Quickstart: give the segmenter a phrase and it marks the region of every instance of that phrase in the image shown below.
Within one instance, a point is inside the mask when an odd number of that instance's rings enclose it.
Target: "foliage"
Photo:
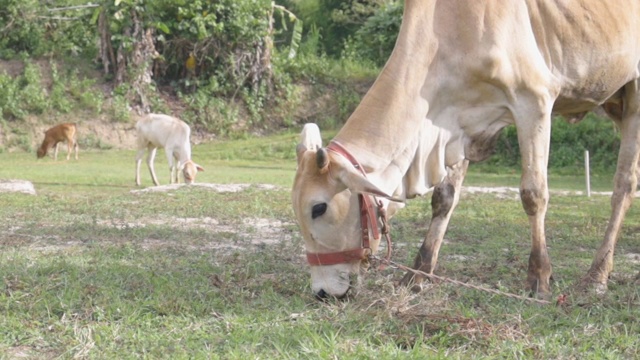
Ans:
[[[11,121],[31,115],[43,116],[74,113],[77,109],[87,109],[97,114],[104,110],[116,122],[131,122],[131,111],[177,112],[190,123],[221,136],[234,136],[247,131],[274,131],[297,123],[303,92],[335,94],[335,105],[331,110],[307,116],[304,121],[315,121],[330,127],[339,127],[357,105],[366,85],[370,84],[389,55],[397,34],[403,2],[394,0],[283,0],[276,3],[268,0],[156,0],[101,0],[92,5],[82,0],[63,0],[55,2],[0,0],[0,58],[23,62],[20,73],[0,73],[0,120]],[[619,140],[610,122],[598,121],[591,115],[576,127],[554,120],[550,161],[551,168],[580,168],[584,149],[590,150],[592,168],[598,171],[608,171],[614,167]],[[495,155],[484,166],[518,167],[520,162],[515,128],[508,126],[500,137]],[[95,81],[79,74],[73,67],[78,63],[94,65],[96,58],[113,90],[111,99],[106,100]],[[39,55],[53,59],[47,66]],[[177,107],[166,98],[179,98]]]
[[[95,42],[87,22],[80,15],[88,9],[58,11],[58,9],[76,5],[85,5],[86,1],[82,0],[64,0],[55,2],[55,7],[51,6],[51,2],[46,2],[35,0],[0,0],[0,58],[8,59],[13,58],[22,53],[30,56],[37,57],[48,54],[68,54],[75,55],[82,54],[87,55],[93,52]]]
[[[593,113],[589,113],[579,124],[570,124],[562,118],[554,119],[552,129],[549,162],[549,168],[578,170],[584,168],[584,151],[589,150],[591,167],[594,171],[603,172],[609,172],[615,170],[620,142],[620,135],[612,121],[599,117]],[[491,158],[486,161],[487,165],[502,167],[520,167],[520,155],[516,129],[513,125],[504,129],[498,140],[495,153]]]
[[[7,120],[23,119],[29,114],[40,115],[46,113],[54,114],[59,113],[69,113],[76,102],[84,109],[97,114],[101,111],[103,96],[99,91],[94,88],[95,81],[90,79],[81,79],[77,71],[72,71],[64,76],[59,73],[58,69],[60,65],[54,62],[46,63],[35,63],[27,60],[23,64],[22,72],[14,78],[5,73],[0,73],[0,118]],[[49,74],[51,80],[44,80],[43,71]]]
[[[0,0],[0,57],[5,58],[12,57],[22,52],[39,56],[51,49],[45,39],[46,33],[46,27],[42,26],[42,22],[37,15],[43,11],[43,7],[40,1],[36,0]]]
[[[338,0],[301,0],[284,2],[297,13],[303,20],[308,25],[307,28],[313,27],[319,31],[321,47],[319,51],[324,52],[330,56],[337,57],[342,54],[345,41],[354,35],[367,21],[370,17],[376,13],[379,9],[396,2],[395,0],[350,0],[346,1]]]
[[[132,86],[126,94],[122,94],[133,107],[141,107],[143,112],[149,112],[155,85],[164,86],[168,85],[186,94],[195,93],[202,87],[208,95],[227,98],[232,104],[238,98],[243,100],[253,121],[261,122],[263,109],[277,97],[279,87],[288,85],[273,81],[285,77],[275,77],[272,71],[272,57],[278,53],[274,46],[274,39],[281,33],[287,32],[290,37],[287,57],[294,58],[301,40],[302,23],[296,16],[284,7],[267,0],[223,0],[214,2],[204,1],[159,1],[147,4],[140,0],[125,0],[116,2],[104,1],[94,16],[100,35],[100,56],[106,71],[115,77],[116,84],[128,83]],[[277,32],[274,23],[278,18],[280,26]]]
[[[49,105],[45,91],[41,86],[41,76],[40,68],[36,65],[28,61],[25,65],[23,74],[21,78],[21,95],[24,106],[23,107],[28,113],[42,114]]]
[[[85,150],[90,149],[109,150],[113,148],[113,145],[107,143],[99,136],[93,133],[90,133],[78,139],[78,143],[81,149]]]
[[[378,66],[384,65],[391,54],[398,35],[403,13],[403,6],[402,2],[390,2],[379,7],[372,16],[368,17],[364,23],[345,44],[345,54],[359,58],[371,60]]]
[[[218,136],[227,136],[231,134],[240,126],[239,121],[241,121],[237,105],[225,101],[216,95],[216,82],[210,82],[208,86],[198,88],[194,94],[178,94],[182,100],[190,105],[188,109],[182,114],[182,119],[187,122],[201,127]]]
[[[111,116],[114,121],[119,122],[128,123],[131,119],[131,106],[127,94],[131,93],[130,92],[130,87],[126,84],[122,84],[114,89],[113,95],[111,99],[112,103],[110,108],[111,110]]]
[[[297,87],[292,82],[343,84],[350,82],[350,70],[361,68],[375,76],[375,68],[363,56],[355,57],[342,64],[334,59],[328,60],[322,55],[332,37],[327,37],[322,21],[328,19],[336,40],[352,37],[369,16],[393,2],[376,0],[342,2],[286,1],[275,3],[268,0],[230,0],[208,1],[160,0],[151,2],[142,0],[100,0],[91,4],[80,0],[63,0],[55,2],[0,0],[0,30],[4,32],[0,42],[0,57],[14,57],[21,51],[24,60],[45,54],[60,59],[82,57],[87,64],[98,59],[106,79],[112,81],[114,97],[107,103],[109,113],[115,121],[129,121],[128,111],[172,111],[161,99],[159,91],[171,97],[179,93],[184,101],[185,116],[215,132],[228,134],[250,128],[265,129],[295,123],[293,116],[299,100]],[[6,94],[0,99],[3,117],[8,119],[21,118],[30,113],[43,115],[48,111],[71,113],[74,107],[91,107],[101,112],[104,100],[93,91],[74,91],[68,87],[75,79],[67,79],[67,69],[55,69],[53,81],[44,86],[33,79],[41,74],[28,73],[30,83],[8,84],[9,79],[0,79],[6,85],[1,91]],[[310,18],[309,26],[303,26],[303,19],[296,10],[313,7],[322,10]],[[339,125],[352,105],[340,105],[341,113],[333,123]],[[342,40],[337,40],[333,54],[342,53]],[[25,87],[36,91],[24,98]],[[352,104],[354,100],[350,98],[340,103]],[[249,118],[237,119],[238,113]],[[205,96],[214,99],[206,103]],[[353,67],[345,72],[345,65]]]
[[[3,119],[22,118],[25,116],[25,112],[22,106],[21,99],[21,90],[20,81],[17,80],[5,73],[0,73],[0,117]]]

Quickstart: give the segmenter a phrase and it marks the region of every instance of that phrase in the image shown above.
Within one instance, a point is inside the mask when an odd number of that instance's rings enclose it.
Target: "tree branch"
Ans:
[[[52,8],[47,10],[50,12],[62,11],[69,10],[77,10],[89,8],[95,8],[101,6],[97,4],[88,3],[90,4],[83,5],[73,6],[58,8]]]

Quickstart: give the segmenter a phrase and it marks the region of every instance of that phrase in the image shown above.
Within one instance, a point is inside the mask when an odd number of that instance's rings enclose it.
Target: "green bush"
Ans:
[[[390,2],[379,7],[373,15],[367,19],[350,40],[345,43],[345,53],[357,58],[369,60],[373,62],[378,66],[384,65],[391,54],[396,41],[402,19],[403,9],[403,4],[400,2]]]
[[[345,41],[354,35],[372,15],[374,15],[380,8],[396,1],[391,0],[312,0],[300,1],[291,0],[282,2],[291,9],[302,19],[309,29],[314,28],[318,31],[319,37],[318,48],[318,55],[323,53],[335,58],[340,57],[343,53]]]
[[[71,9],[64,11],[49,11],[53,8],[65,8],[75,5],[84,5],[87,1],[79,0],[44,1],[32,0],[0,0],[0,53],[0,58],[11,59],[21,54],[36,57],[53,54],[58,55],[77,55],[81,53],[91,56],[95,54],[95,33],[89,24],[91,9]]]
[[[106,143],[103,139],[94,133],[90,133],[80,138],[78,138],[78,142],[79,146],[83,149],[89,149],[91,148],[101,150],[108,150],[114,147],[110,144]]]
[[[43,8],[40,1],[36,0],[0,0],[0,24],[2,24],[0,36],[0,58],[12,58],[21,53],[25,53],[38,56],[46,52],[49,48],[48,44],[45,40],[46,29],[43,25],[42,20],[38,19],[38,14],[42,12]]]
[[[126,123],[131,120],[130,111],[130,106],[127,99],[121,96],[114,96],[113,98],[111,110],[112,118],[115,122],[119,122]]]
[[[590,112],[579,124],[571,124],[560,117],[553,120],[549,160],[549,168],[572,170],[581,170],[584,166],[584,151],[588,149],[590,156],[590,168],[597,172],[610,172],[615,170],[620,142],[620,135],[612,121],[600,117]],[[521,163],[519,148],[515,126],[507,126],[499,137],[494,155],[485,164],[501,167],[519,167]]]
[[[22,98],[25,110],[30,113],[41,114],[49,108],[48,96],[43,87],[42,75],[39,67],[31,62],[26,62],[23,75],[21,79],[21,88],[20,95]]]
[[[211,86],[198,89],[194,94],[178,94],[184,102],[190,105],[182,115],[182,119],[188,123],[197,125],[219,136],[227,136],[233,133],[238,126],[240,119],[238,107],[215,95],[216,91],[215,82],[210,82]]]
[[[7,120],[24,119],[28,114],[41,115],[47,113],[69,113],[77,108],[100,113],[105,96],[94,86],[95,80],[80,80],[76,71],[72,71],[66,76],[61,75],[58,70],[59,65],[54,62],[50,63],[50,84],[47,88],[47,82],[43,77],[42,71],[47,69],[41,70],[40,66],[28,59],[24,64],[23,72],[16,77],[12,77],[4,73],[0,73],[0,118]]]
[[[3,120],[7,120],[16,118],[20,119],[24,117],[26,114],[22,107],[19,81],[10,76],[5,73],[0,73],[0,115]]]
[[[68,113],[71,111],[72,105],[70,100],[67,94],[67,89],[60,76],[56,65],[52,63],[51,65],[52,87],[49,96],[50,101],[51,105],[54,109],[63,113]]]

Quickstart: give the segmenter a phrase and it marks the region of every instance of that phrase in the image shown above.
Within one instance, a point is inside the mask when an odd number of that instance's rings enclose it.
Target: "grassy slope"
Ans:
[[[417,295],[392,285],[402,274],[392,269],[370,271],[348,301],[319,303],[310,294],[302,243],[294,223],[288,193],[295,169],[294,149],[296,134],[194,146],[194,158],[207,170],[197,178],[202,183],[273,183],[282,188],[265,191],[254,187],[239,193],[218,193],[200,188],[183,188],[167,193],[133,193],[133,151],[81,151],[79,161],[36,160],[32,153],[0,153],[0,178],[30,179],[40,195],[0,194],[0,355],[1,359],[28,356],[35,358],[214,358],[235,359],[260,358],[462,358],[633,358],[640,350],[640,294],[637,281],[638,265],[632,257],[640,252],[638,209],[632,207],[616,255],[616,268],[606,297],[580,297],[569,290],[589,265],[608,218],[608,197],[553,196],[548,217],[548,239],[555,272],[555,294],[571,293],[568,307],[542,306],[447,284],[434,285]],[[527,221],[516,198],[499,199],[492,195],[465,195],[453,217],[437,273],[474,284],[521,294],[529,247]],[[430,208],[428,199],[411,202],[392,222],[395,261],[410,264],[427,225]],[[466,185],[517,185],[517,174],[487,176],[473,171]],[[163,154],[158,154],[156,168],[162,184],[169,178]],[[558,177],[557,184],[581,190],[582,179]],[[265,229],[257,225],[265,219],[270,225]],[[144,168],[143,183],[151,184]]]

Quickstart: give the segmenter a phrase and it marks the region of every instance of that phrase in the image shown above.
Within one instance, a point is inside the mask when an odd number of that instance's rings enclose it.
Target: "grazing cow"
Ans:
[[[183,177],[186,184],[193,184],[198,171],[205,171],[201,166],[197,164],[191,159],[190,128],[184,121],[168,115],[160,114],[148,114],[136,123],[137,139],[136,170],[135,181],[137,186],[141,186],[140,170],[142,159],[146,151],[148,150],[147,163],[154,185],[159,186],[153,165],[157,148],[163,147],[165,151],[169,166],[170,172],[170,184],[179,183],[179,172],[182,172]]]
[[[612,212],[602,243],[582,284],[606,289],[607,278],[613,267],[613,253],[623,220],[634,195],[640,140],[640,2],[628,0],[516,1],[478,0],[406,0],[400,33],[391,56],[372,87],[330,144],[317,150],[299,146],[297,150],[298,166],[292,190],[292,203],[304,240],[311,271],[311,287],[317,296],[344,296],[350,287],[349,276],[369,253],[377,250],[380,238],[376,214],[380,210],[371,206],[372,194],[390,217],[404,204],[389,199],[405,200],[421,195],[432,188],[432,221],[413,267],[432,274],[450,216],[458,201],[462,182],[469,162],[482,160],[492,152],[494,141],[504,126],[516,124],[522,160],[520,197],[530,224],[531,249],[525,286],[538,296],[549,297],[551,266],[545,239],[545,218],[548,202],[547,170],[552,113],[578,117],[601,106],[618,125],[622,135],[611,206]],[[409,272],[401,282],[406,285],[420,283],[423,279]]]
[[[69,160],[71,155],[72,147],[75,151],[75,159],[78,160],[78,144],[76,138],[77,125],[73,123],[61,123],[45,131],[45,136],[41,145],[37,151],[37,158],[39,159],[47,155],[49,149],[53,147],[54,149],[54,160],[57,160],[58,148],[60,142],[66,141],[68,150],[66,159]]]

